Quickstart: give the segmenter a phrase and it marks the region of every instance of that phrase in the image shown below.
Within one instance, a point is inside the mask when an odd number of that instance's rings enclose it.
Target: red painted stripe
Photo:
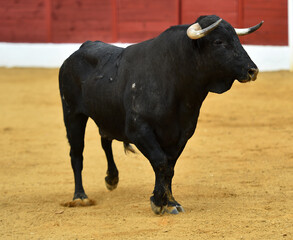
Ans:
[[[111,0],[112,14],[112,42],[117,42],[118,40],[118,25],[117,18],[118,20],[117,12],[118,14],[117,9],[117,0]]]
[[[47,42],[52,42],[52,4],[51,0],[45,0],[45,12],[46,26],[47,34],[46,38]]]
[[[176,10],[177,14],[177,24],[182,24],[182,2],[181,0],[177,0],[177,6]]]
[[[238,26],[236,27],[240,28],[243,28],[244,16],[244,0],[238,0],[238,24],[237,22]]]

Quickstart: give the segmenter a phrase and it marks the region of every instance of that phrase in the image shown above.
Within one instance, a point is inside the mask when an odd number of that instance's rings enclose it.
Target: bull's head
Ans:
[[[201,63],[202,70],[208,72],[210,81],[207,89],[212,92],[221,93],[230,89],[235,79],[236,79],[240,82],[247,82],[256,80],[258,72],[258,68],[243,48],[238,37],[252,33],[261,27],[263,21],[257,25],[246,29],[235,29],[227,22],[216,16],[205,16],[201,17],[187,29],[187,35],[190,39],[195,40],[194,43],[200,54],[196,56],[201,56]]]

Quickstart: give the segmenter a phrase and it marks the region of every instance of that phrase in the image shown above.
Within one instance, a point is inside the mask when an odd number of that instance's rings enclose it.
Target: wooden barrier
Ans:
[[[243,44],[272,45],[288,46],[288,0],[211,0],[207,1],[197,0],[160,0],[156,1],[144,0],[34,0],[18,1],[1,1],[0,8],[0,41],[4,42],[59,43],[79,43],[88,40],[101,40],[107,42],[136,42],[145,40],[156,36],[165,29],[172,25],[193,23],[199,15],[215,14],[230,22],[234,27],[246,27],[257,24],[262,20],[266,21],[261,30],[252,35],[242,38]]]

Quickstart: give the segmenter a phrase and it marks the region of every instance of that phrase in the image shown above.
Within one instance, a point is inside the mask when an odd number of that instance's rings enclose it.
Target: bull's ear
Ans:
[[[257,30],[261,27],[264,22],[265,21],[261,21],[260,23],[252,27],[248,28],[243,28],[241,29],[235,28],[236,34],[239,36],[243,36],[251,33]]]

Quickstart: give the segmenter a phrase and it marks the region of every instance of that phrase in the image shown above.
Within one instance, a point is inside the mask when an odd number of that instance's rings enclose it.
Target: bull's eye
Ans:
[[[223,41],[219,39],[216,39],[214,42],[215,45],[222,45],[223,43]]]

